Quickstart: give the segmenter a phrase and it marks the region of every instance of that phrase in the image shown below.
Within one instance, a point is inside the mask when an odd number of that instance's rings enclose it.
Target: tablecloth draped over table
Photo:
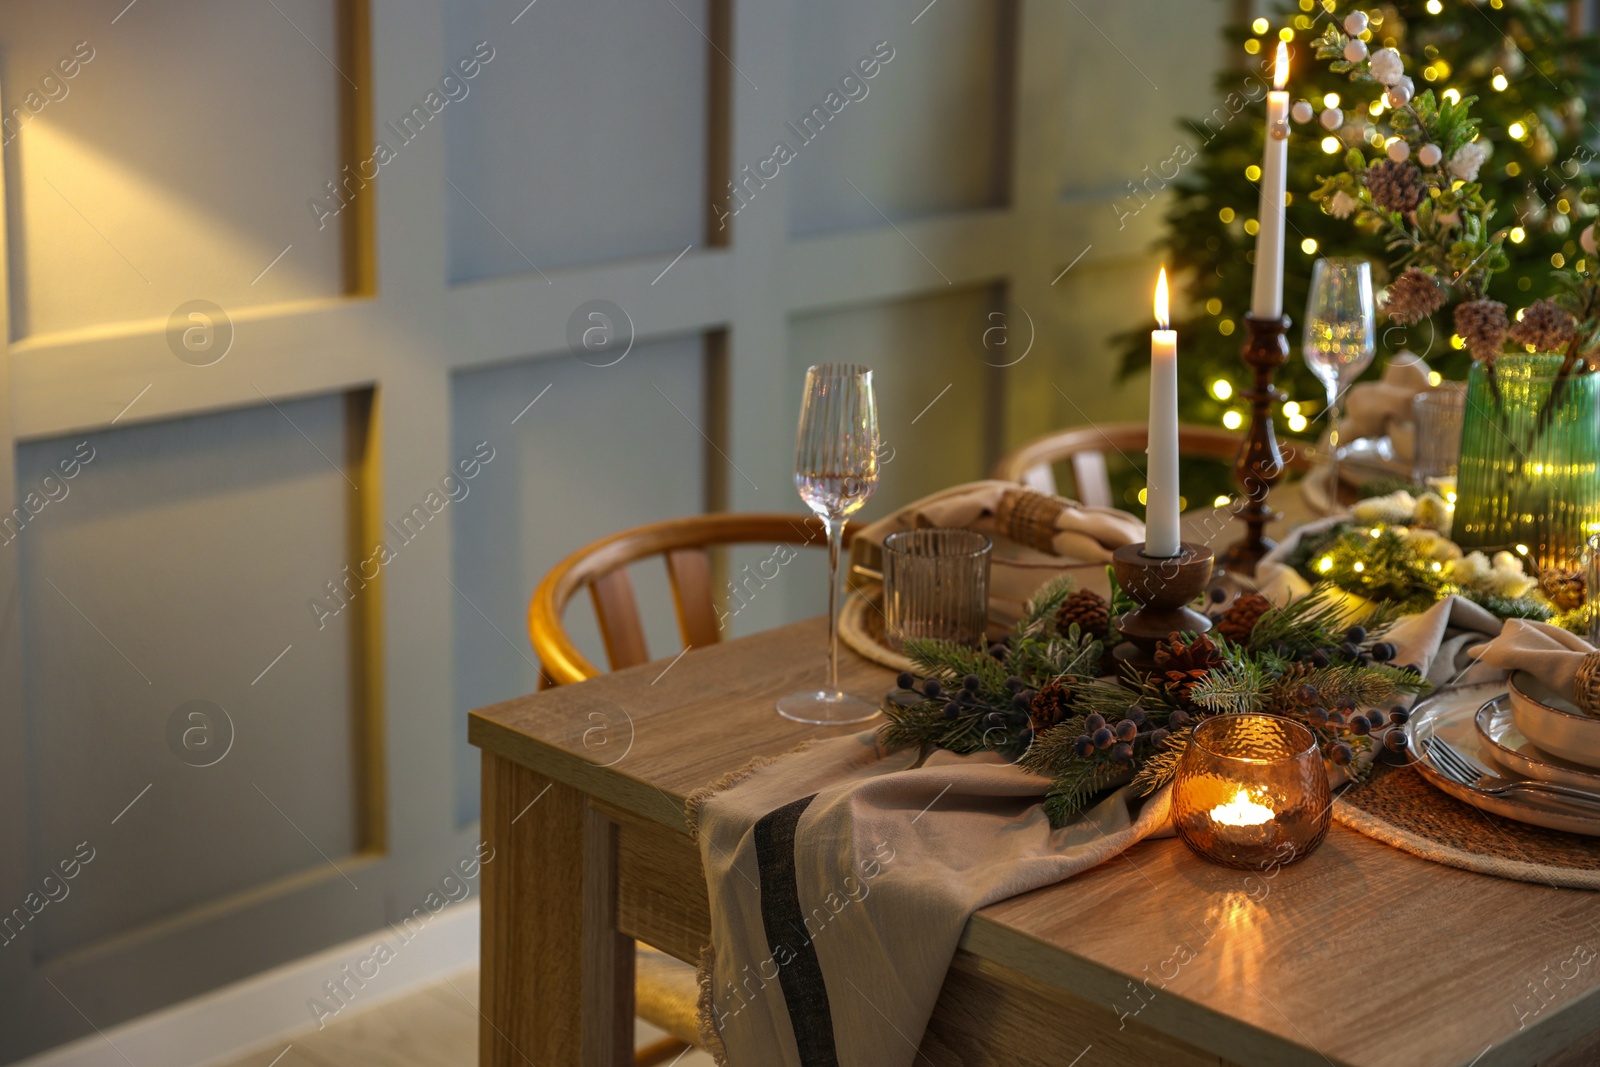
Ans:
[[[819,741],[775,760],[755,764],[689,800],[689,819],[697,834],[709,890],[712,943],[701,960],[701,1033],[722,1067],[911,1067],[968,916],[987,904],[1059,881],[1096,865],[1146,837],[1170,835],[1168,789],[1141,799],[1120,788],[1067,827],[1052,831],[1040,805],[1048,782],[988,754],[963,757],[936,751],[918,768],[916,750],[885,751],[871,731]],[[1465,650],[1500,629],[1496,619],[1473,604],[1452,598],[1398,624],[1392,635],[1403,663],[1415,663],[1439,683],[1460,680],[1470,661]],[[1480,663],[1468,671],[1478,681],[1494,670]]]

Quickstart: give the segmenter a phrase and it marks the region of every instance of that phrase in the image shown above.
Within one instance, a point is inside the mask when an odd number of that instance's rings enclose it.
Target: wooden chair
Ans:
[[[712,593],[710,547],[738,543],[826,546],[826,536],[818,518],[785,513],[722,513],[669,520],[621,531],[576,550],[547,574],[535,590],[529,606],[529,638],[543,665],[541,688],[578,682],[602,673],[572,644],[563,622],[565,607],[586,586],[592,597],[610,668],[615,671],[651,660],[627,565],[652,556],[664,557],[684,647],[702,647],[719,642],[721,634]]]
[[[675,519],[625,530],[585,546],[565,558],[541,580],[529,603],[529,636],[542,665],[540,688],[579,682],[602,673],[573,644],[562,621],[567,604],[586,586],[591,593],[610,668],[615,671],[651,660],[627,565],[658,554],[664,558],[684,648],[716,644],[721,636],[711,582],[713,570],[709,549],[713,546],[742,543],[826,546],[826,535],[818,518],[776,513],[727,513]],[[697,1041],[694,1027],[697,986],[693,967],[642,945],[638,949],[635,973],[635,1012],[675,1038],[636,1051],[635,1067],[662,1063]]]
[[[1017,482],[1038,491],[1053,494],[1057,492],[1053,464],[1066,460],[1071,462],[1077,500],[1087,506],[1117,506],[1112,499],[1107,466],[1106,452],[1119,453],[1131,461],[1147,447],[1147,425],[1140,422],[1063,429],[1025,443],[1003,456],[994,469],[993,478]],[[1219,428],[1184,425],[1179,430],[1180,456],[1213,459],[1231,464],[1238,455],[1244,435]],[[1303,472],[1310,469],[1310,462],[1304,454],[1291,452],[1284,463],[1288,471]]]

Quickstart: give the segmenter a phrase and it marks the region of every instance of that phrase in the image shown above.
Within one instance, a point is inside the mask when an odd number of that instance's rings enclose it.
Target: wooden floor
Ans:
[[[477,1011],[478,973],[474,967],[406,996],[331,1021],[321,1030],[311,1028],[297,1035],[291,1035],[218,1067],[475,1067],[479,1016]],[[675,1060],[669,1059],[663,1067],[714,1067],[710,1056],[695,1049]],[[643,1047],[666,1036],[640,1021],[636,1024],[636,1046]]]

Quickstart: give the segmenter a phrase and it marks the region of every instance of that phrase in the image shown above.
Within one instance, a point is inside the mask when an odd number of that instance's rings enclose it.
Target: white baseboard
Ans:
[[[318,1022],[307,1002],[315,996],[336,1007],[322,991],[324,983],[371,957],[377,941],[400,947],[374,978],[367,980],[338,1018],[390,1000],[477,963],[479,943],[479,905],[475,898],[442,911],[402,946],[394,930],[384,929],[123,1024],[16,1063],[12,1067],[125,1067],[128,1062],[169,1067],[210,1067]]]

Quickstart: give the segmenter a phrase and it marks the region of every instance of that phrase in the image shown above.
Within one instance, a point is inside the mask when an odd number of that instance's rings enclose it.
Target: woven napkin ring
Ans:
[[[1577,671],[1574,686],[1574,701],[1585,714],[1595,717],[1600,717],[1600,650],[1586,653]]]
[[[999,532],[1012,540],[1047,553],[1053,553],[1057,519],[1070,506],[1059,498],[1025,489],[1009,489],[1003,492],[996,510],[996,525]]]

